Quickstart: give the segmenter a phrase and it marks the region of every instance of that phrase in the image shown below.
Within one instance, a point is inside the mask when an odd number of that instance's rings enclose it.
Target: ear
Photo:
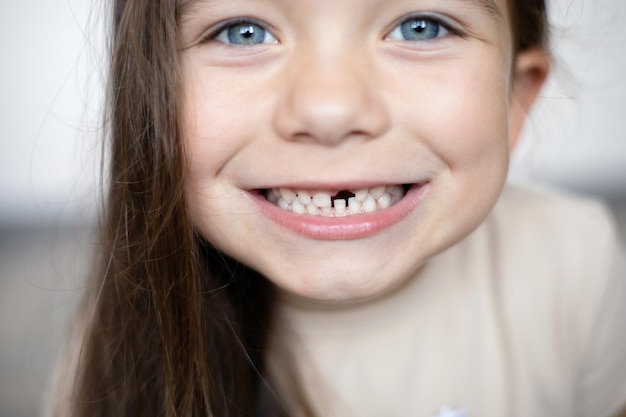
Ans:
[[[531,49],[518,54],[516,59],[509,100],[509,136],[511,150],[517,142],[527,116],[550,70],[550,59],[547,53],[540,49]]]

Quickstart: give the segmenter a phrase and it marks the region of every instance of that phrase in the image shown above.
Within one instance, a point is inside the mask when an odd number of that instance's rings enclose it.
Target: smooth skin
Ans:
[[[510,150],[548,71],[549,60],[544,52],[535,50],[513,57],[506,1],[434,0],[349,0],[325,2],[314,0],[197,0],[185,10],[181,22],[185,140],[188,161],[187,194],[193,222],[201,234],[216,247],[257,270],[286,292],[318,301],[350,301],[380,296],[404,281],[418,275],[420,266],[434,255],[461,240],[485,219],[499,196],[507,174]],[[329,189],[346,188],[352,185],[408,184],[427,180],[424,196],[405,218],[373,235],[356,239],[313,239],[278,225],[259,210],[258,190],[277,187]],[[411,25],[427,30],[410,32]]]

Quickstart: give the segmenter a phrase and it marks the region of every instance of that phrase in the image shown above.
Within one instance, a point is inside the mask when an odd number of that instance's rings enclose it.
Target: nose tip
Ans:
[[[317,143],[328,146],[335,146],[348,139],[361,138],[374,138],[381,135],[388,127],[388,117],[382,101],[371,84],[355,71],[351,71],[347,68],[331,71],[315,71],[310,68],[305,75],[301,72],[285,83],[284,94],[276,110],[274,125],[280,136],[291,141]]]

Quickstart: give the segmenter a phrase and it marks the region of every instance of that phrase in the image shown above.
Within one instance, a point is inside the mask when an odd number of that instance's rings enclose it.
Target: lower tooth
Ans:
[[[304,205],[297,199],[295,199],[291,204],[291,211],[300,214],[304,214],[306,213],[306,209]]]
[[[289,210],[289,203],[287,203],[282,197],[278,199],[277,205],[284,210]]]
[[[317,214],[318,210],[318,207],[313,204],[309,204],[305,206],[306,208],[307,213],[313,215]]]
[[[391,195],[388,193],[384,193],[378,200],[378,204],[381,209],[384,209],[390,207],[391,203]]]

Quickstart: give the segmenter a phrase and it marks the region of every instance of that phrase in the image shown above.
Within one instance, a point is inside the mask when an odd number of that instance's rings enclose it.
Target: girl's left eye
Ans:
[[[261,44],[268,44],[277,43],[277,39],[267,30],[259,24],[248,21],[242,21],[240,22],[231,23],[221,27],[223,28],[212,38],[221,43],[245,46],[251,46]]]
[[[413,17],[402,22],[391,31],[387,37],[388,40],[413,41],[413,42],[428,41],[441,37],[449,33],[449,29],[435,19],[428,17]]]

